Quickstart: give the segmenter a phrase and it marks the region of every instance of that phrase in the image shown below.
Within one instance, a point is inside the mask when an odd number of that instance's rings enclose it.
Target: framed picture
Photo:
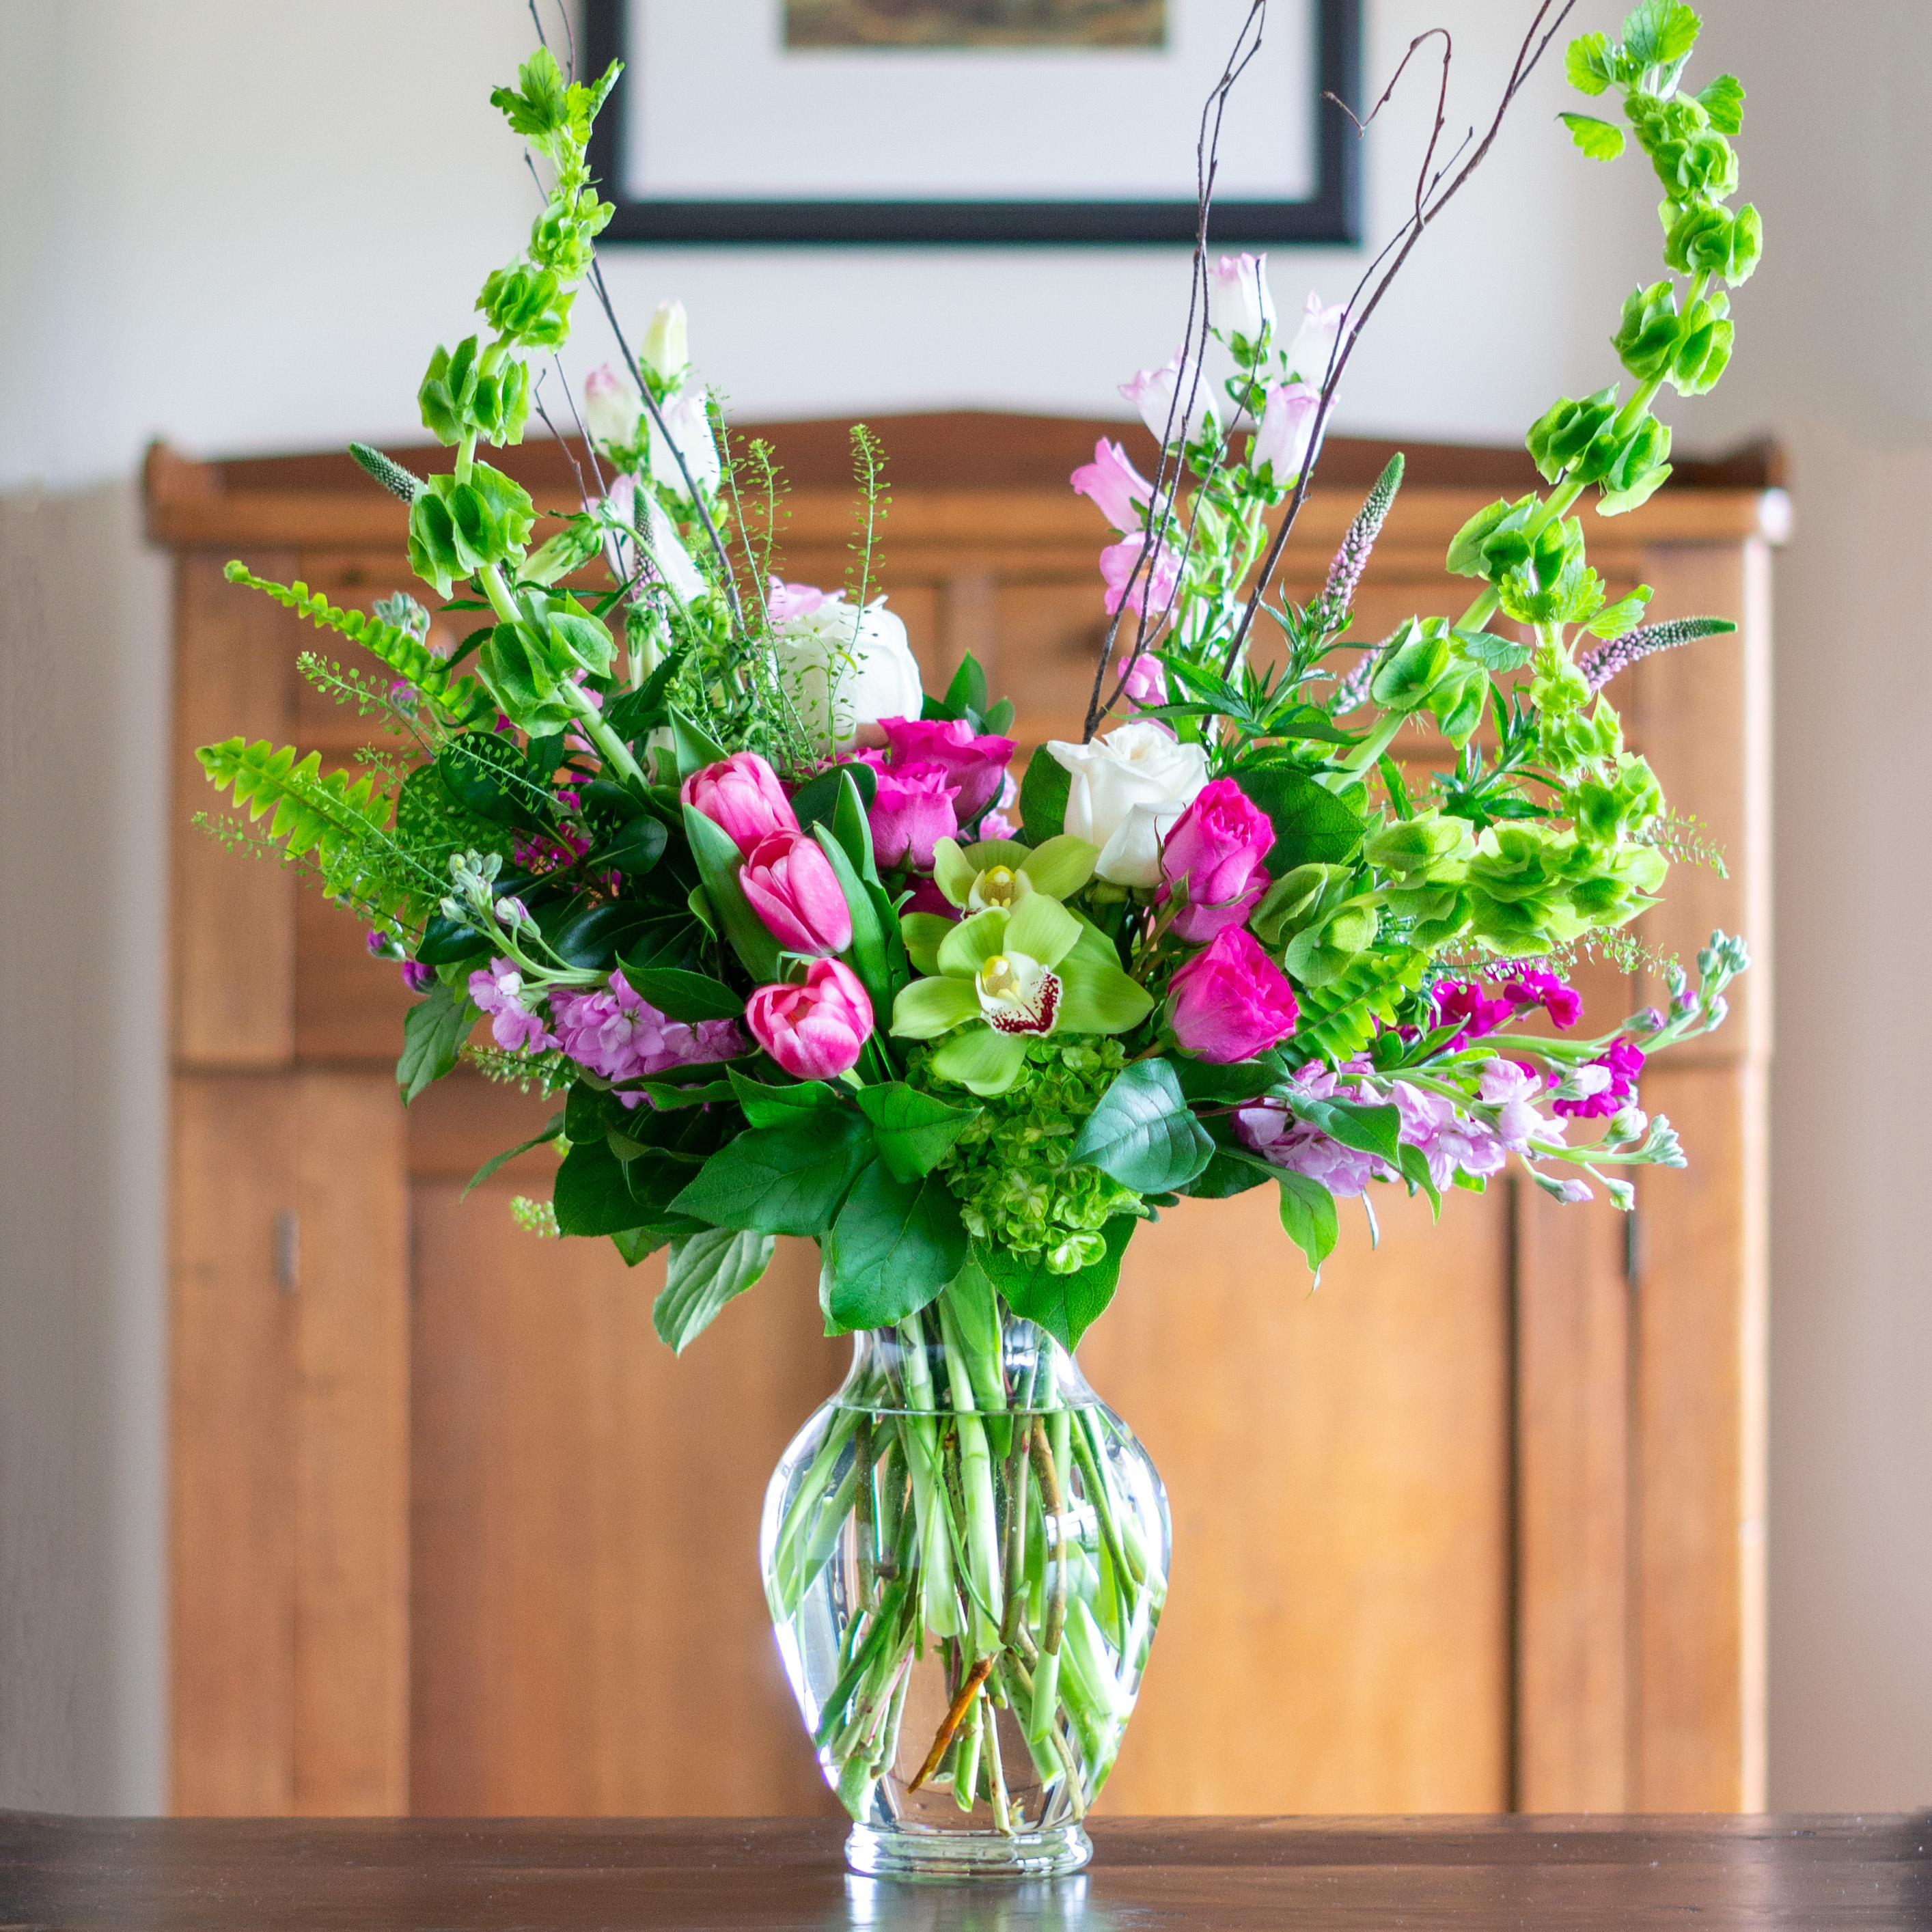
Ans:
[[[684,243],[1186,244],[1194,238],[1198,118],[1246,13],[1246,0],[586,0],[584,70],[595,74],[620,56],[626,69],[597,127],[592,158],[615,214],[608,239]],[[1211,238],[1222,244],[1352,244],[1360,239],[1358,140],[1338,100],[1358,110],[1361,0],[1274,0],[1261,48],[1241,78],[1223,125]]]

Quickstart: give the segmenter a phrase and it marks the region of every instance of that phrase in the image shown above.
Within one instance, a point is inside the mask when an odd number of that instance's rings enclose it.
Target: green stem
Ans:
[[[972,1621],[972,1662],[999,1648],[1003,1608],[999,1544],[990,1458],[984,1424],[978,1415],[972,1378],[957,1321],[943,1294],[937,1305],[957,1432],[968,1583],[974,1613]]]
[[[940,1462],[936,1422],[923,1413],[902,1417],[899,1425],[910,1476],[920,1556],[922,1613],[926,1629],[937,1637],[956,1635],[961,1628],[947,1526],[943,1523],[944,1483]],[[909,1411],[931,1412],[935,1408],[921,1318],[916,1314],[898,1324],[905,1400]]]

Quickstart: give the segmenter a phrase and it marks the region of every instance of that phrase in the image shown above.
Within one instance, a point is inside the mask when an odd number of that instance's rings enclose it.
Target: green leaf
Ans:
[[[1257,1099],[1287,1076],[1286,1064],[1276,1053],[1270,1052],[1246,1061],[1221,1064],[1184,1058],[1172,1063],[1183,1094],[1190,1102],[1238,1104]]]
[[[1345,1146],[1371,1154],[1394,1166],[1400,1161],[1400,1112],[1393,1104],[1366,1105],[1358,1102],[1312,1099],[1291,1092],[1287,1104],[1295,1115]]]
[[[1433,1179],[1424,1150],[1412,1144],[1405,1144],[1400,1148],[1400,1168],[1412,1190],[1419,1190],[1430,1198],[1433,1212],[1439,1219],[1442,1195]]]
[[[749,1124],[754,1127],[774,1126],[795,1122],[800,1115],[837,1107],[840,1104],[841,1094],[825,1082],[813,1081],[789,1084],[769,1084],[747,1077],[734,1070],[729,1076],[732,1088]]]
[[[1726,136],[1736,136],[1742,132],[1745,91],[1735,76],[1720,74],[1695,97],[1708,116],[1713,128]]]
[[[652,1305],[652,1322],[659,1338],[680,1355],[733,1298],[756,1283],[768,1268],[776,1244],[772,1235],[712,1229],[672,1241],[665,1285]]]
[[[822,1247],[820,1295],[829,1334],[886,1326],[922,1308],[958,1273],[967,1257],[968,1242],[956,1202],[943,1177],[901,1180],[876,1162],[860,1174]]]
[[[1365,820],[1337,796],[1316,783],[1306,772],[1292,766],[1264,766],[1240,770],[1234,774],[1243,794],[1269,816],[1277,838],[1264,862],[1270,877],[1276,878],[1307,863],[1340,864],[1350,859],[1359,845],[1365,828]]]
[[[743,861],[736,844],[722,827],[688,804],[682,808],[686,836],[699,871],[704,893],[726,938],[754,981],[762,986],[777,980],[779,949],[777,940],[750,906],[739,880]]]
[[[560,1108],[539,1134],[510,1149],[492,1156],[477,1172],[466,1186],[460,1198],[466,1198],[475,1188],[492,1177],[509,1162],[536,1148],[552,1143],[563,1130],[564,1112]]]
[[[724,983],[709,976],[682,970],[658,968],[634,968],[620,960],[626,980],[639,996],[671,1019],[688,1025],[722,1018],[742,1019],[745,1000]]]
[[[1587,95],[1597,96],[1604,94],[1614,76],[1609,37],[1599,31],[1581,36],[1570,44],[1565,56],[1565,71],[1570,84]]]
[[[1217,1148],[1214,1157],[1184,1192],[1192,1198],[1222,1199],[1248,1191],[1275,1178],[1276,1171],[1264,1162],[1231,1149]]]
[[[880,1159],[896,1179],[908,1182],[931,1172],[964,1130],[982,1111],[977,1108],[958,1108],[899,1082],[861,1088],[856,1096],[861,1110],[872,1123]]]
[[[984,670],[970,652],[967,652],[944,694],[944,702],[958,716],[969,710],[976,716],[984,713],[987,707],[988,688]]]
[[[844,779],[848,774],[860,792],[861,804],[868,811],[876,796],[877,774],[872,766],[856,762],[824,771],[799,789],[792,799],[792,806],[801,828],[809,832],[816,824],[830,824],[842,792]]]
[[[574,1141],[558,1172],[553,1192],[553,1202],[560,1232],[568,1235],[610,1235],[672,1218],[665,1197],[676,1180],[659,1171],[656,1162],[620,1161],[602,1136]]]
[[[851,765],[842,767],[831,822],[831,832],[861,878],[873,886],[880,884],[869,824],[868,800],[861,796]]]
[[[830,1227],[848,1188],[872,1155],[870,1129],[859,1117],[842,1110],[814,1110],[799,1121],[746,1132],[706,1162],[698,1176],[670,1204],[675,1211],[690,1214],[716,1226],[775,1234],[822,1236]]]
[[[1680,61],[1694,49],[1702,23],[1699,14],[1684,0],[1643,0],[1624,20],[1622,32],[1623,50],[1628,60],[1641,68],[1666,66]]]
[[[616,1232],[609,1238],[627,1267],[634,1268],[676,1237],[660,1227],[650,1226]]]
[[[1015,715],[1015,708],[1011,699],[1003,699],[995,703],[985,714],[982,724],[985,734],[1004,736],[1009,731]]]
[[[1281,1171],[1276,1176],[1280,1190],[1280,1217],[1286,1232],[1304,1252],[1318,1282],[1321,1267],[1335,1246],[1340,1233],[1336,1204],[1332,1194],[1318,1182],[1293,1172]]]
[[[1017,1316],[1037,1322],[1064,1346],[1072,1349],[1110,1302],[1115,1291],[1124,1253],[1138,1221],[1136,1216],[1112,1216],[1102,1231],[1108,1247],[1104,1258],[1072,1274],[1054,1274],[1046,1268],[1044,1255],[1024,1258],[986,1244],[975,1246],[974,1258]]]
[[[1558,117],[1570,131],[1578,148],[1588,158],[1606,161],[1616,160],[1623,153],[1626,139],[1622,129],[1597,118],[1565,112]]]
[[[670,708],[670,715],[680,784],[698,771],[710,765],[724,761],[728,755],[723,747],[700,726],[674,706]]]
[[[888,976],[886,936],[875,905],[851,856],[833,830],[821,824],[814,828],[812,836],[824,852],[846,900],[851,920],[852,937],[846,957],[863,987],[873,1007],[875,1024],[883,1022],[892,1010],[892,988]]]
[[[466,996],[439,981],[426,998],[410,1008],[404,1017],[405,1046],[398,1065],[397,1078],[404,1105],[408,1105],[432,1083],[452,1071],[457,1066],[460,1047],[480,1014]]]
[[[1064,834],[1072,776],[1042,745],[1034,751],[1021,787],[1019,804],[1028,843],[1037,847],[1051,838]]]
[[[1178,1190],[1200,1172],[1214,1156],[1214,1142],[1190,1111],[1172,1066],[1162,1058],[1135,1062],[1122,1070],[1083,1126],[1070,1153],[1074,1162],[1094,1166],[1124,1185],[1144,1193]]]
[[[1528,664],[1534,655],[1534,647],[1488,632],[1475,632],[1458,631],[1454,634],[1464,657],[1490,672],[1507,672]]]
[[[614,869],[633,877],[641,876],[653,868],[667,848],[669,835],[662,822],[646,814],[632,819],[615,834],[610,842],[590,855],[586,866],[596,869]]]

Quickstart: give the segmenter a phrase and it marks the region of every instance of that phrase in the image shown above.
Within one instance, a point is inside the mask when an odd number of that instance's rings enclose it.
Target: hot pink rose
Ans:
[[[1169,986],[1167,1021],[1183,1051],[1213,1064],[1229,1064],[1247,1059],[1277,1044],[1292,1034],[1299,1018],[1298,1004],[1286,976],[1245,929],[1231,926],[1175,974]]]
[[[1152,501],[1153,486],[1132,466],[1122,446],[1102,439],[1096,443],[1094,462],[1076,470],[1070,480],[1075,492],[1088,496],[1118,531],[1130,532],[1140,527],[1142,510]]]
[[[755,753],[740,752],[694,773],[683,783],[680,799],[726,830],[746,857],[762,840],[778,832],[797,832],[801,828],[773,768]]]
[[[1220,779],[1204,787],[1168,832],[1162,848],[1163,903],[1172,887],[1185,881],[1190,903],[1174,919],[1169,930],[1189,943],[1204,943],[1228,927],[1243,925],[1270,884],[1262,864],[1276,838],[1268,815],[1250,800],[1233,779]]]
[[[824,956],[844,952],[851,944],[853,928],[849,908],[830,861],[813,840],[801,832],[776,832],[758,842],[740,872],[740,884],[751,906],[784,949],[799,953]]]
[[[782,1069],[798,1079],[826,1079],[836,1077],[856,1064],[874,1027],[873,1008],[862,985],[849,968],[837,960],[821,958],[812,964],[802,985],[770,985],[756,990],[746,1004],[746,1022],[757,1042]]]
[[[893,766],[874,763],[878,780],[877,791],[868,816],[877,861],[882,868],[930,871],[934,862],[934,845],[939,838],[956,836],[959,830],[956,788],[942,766],[932,761]]]
[[[1001,796],[1010,761],[1017,747],[1016,741],[1003,736],[975,734],[964,720],[920,720],[890,717],[878,721],[890,748],[892,767],[902,772],[927,763],[939,766],[957,792],[954,808],[958,824],[968,826]]]
[[[1141,555],[1147,538],[1137,533],[1102,550],[1099,561],[1101,573],[1107,589],[1104,607],[1110,615],[1118,611],[1124,601],[1136,614],[1162,618],[1172,602],[1180,570],[1179,557],[1164,542],[1156,541],[1150,556],[1143,563]]]

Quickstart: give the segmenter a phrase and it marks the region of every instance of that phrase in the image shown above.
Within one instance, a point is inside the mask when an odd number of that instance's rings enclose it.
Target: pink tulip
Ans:
[[[958,790],[943,766],[932,761],[891,766],[875,762],[878,786],[868,816],[877,862],[882,868],[930,871],[934,862],[934,845],[938,838],[955,837],[961,827],[956,807]]]
[[[891,767],[901,772],[927,763],[939,766],[957,792],[954,808],[958,824],[968,826],[1000,796],[1016,742],[1004,736],[975,734],[964,720],[922,720],[889,717],[878,722],[890,748]]]
[[[698,771],[686,780],[680,790],[680,799],[726,830],[746,857],[760,842],[776,832],[800,831],[798,820],[772,766],[755,753],[740,752]]]
[[[801,832],[780,831],[760,841],[740,872],[740,884],[749,904],[784,948],[796,953],[824,956],[842,952],[852,944],[851,913],[832,866],[816,842]]]
[[[1183,1051],[1214,1064],[1243,1061],[1276,1045],[1293,1033],[1299,1018],[1298,1005],[1288,979],[1245,928],[1233,926],[1221,932],[1207,947],[1176,972],[1168,987],[1167,1022]]]
[[[1143,563],[1141,555],[1147,538],[1137,533],[1102,551],[1100,560],[1100,571],[1107,588],[1105,608],[1110,616],[1119,610],[1124,601],[1138,615],[1150,615],[1157,620],[1164,616],[1171,604],[1179,576],[1180,559],[1164,542],[1156,541],[1149,558]]]
[[[1070,480],[1072,490],[1092,500],[1115,529],[1124,532],[1139,528],[1142,510],[1153,500],[1153,486],[1132,466],[1122,446],[1102,439],[1096,443],[1094,461],[1072,472]]]
[[[865,989],[849,968],[837,960],[821,958],[812,964],[802,985],[770,985],[756,990],[746,1004],[746,1022],[759,1046],[786,1072],[800,1080],[836,1078],[856,1064],[874,1027],[874,1013]]]
[[[1267,467],[1278,488],[1298,476],[1308,459],[1320,400],[1318,390],[1305,382],[1291,382],[1270,386],[1260,424],[1252,440],[1248,466],[1256,473]]]
[[[1228,927],[1243,925],[1267,889],[1270,880],[1262,864],[1275,841],[1275,830],[1267,814],[1246,798],[1233,779],[1219,779],[1206,785],[1168,831],[1162,850],[1163,903],[1172,887],[1185,882],[1190,903],[1173,920],[1169,931],[1189,943],[1204,943]]]

